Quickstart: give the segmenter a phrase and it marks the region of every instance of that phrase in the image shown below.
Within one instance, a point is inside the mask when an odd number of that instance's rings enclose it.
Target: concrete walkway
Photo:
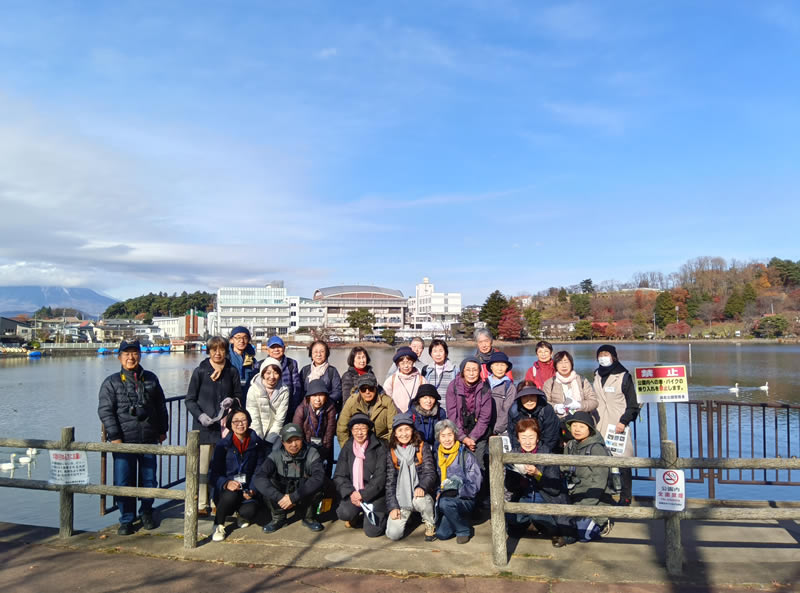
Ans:
[[[421,527],[400,542],[366,538],[361,531],[346,529],[340,521],[325,522],[326,531],[314,534],[295,521],[275,534],[265,535],[257,524],[242,530],[229,525],[227,539],[220,543],[211,542],[212,521],[202,519],[200,531],[206,536],[195,550],[183,550],[181,506],[163,510],[159,529],[121,538],[113,527],[98,533],[81,533],[67,540],[58,540],[57,530],[0,523],[0,586],[9,591],[160,591],[168,582],[170,591],[345,591],[349,592],[412,591],[519,591],[521,579],[526,579],[525,591],[574,591],[584,583],[592,583],[592,591],[746,591],[759,590],[800,591],[800,526],[797,522],[707,521],[682,521],[686,566],[684,578],[671,580],[664,567],[662,522],[619,521],[605,541],[554,549],[549,541],[532,536],[509,540],[510,563],[499,570],[492,565],[489,522],[476,526],[476,536],[465,546],[453,541],[425,543]]]

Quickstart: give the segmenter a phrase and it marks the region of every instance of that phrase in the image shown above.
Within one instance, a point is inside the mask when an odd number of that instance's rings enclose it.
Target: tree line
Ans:
[[[184,291],[179,295],[175,292],[171,297],[165,292],[151,293],[118,302],[108,307],[103,314],[103,318],[128,318],[151,319],[157,316],[180,316],[192,309],[202,312],[214,311],[216,294],[200,291],[189,293]]]

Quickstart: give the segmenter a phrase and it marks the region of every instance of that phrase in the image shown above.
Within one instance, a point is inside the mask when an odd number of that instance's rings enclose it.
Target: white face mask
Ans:
[[[611,356],[602,356],[598,358],[598,362],[600,366],[607,367],[612,365],[613,364],[613,360]]]

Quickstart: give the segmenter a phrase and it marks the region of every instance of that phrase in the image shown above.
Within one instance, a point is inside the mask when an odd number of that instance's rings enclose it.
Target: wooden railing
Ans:
[[[504,465],[508,463],[525,463],[540,466],[569,466],[683,469],[737,469],[800,470],[800,458],[677,458],[675,442],[661,440],[661,458],[617,457],[576,455],[503,453],[501,437],[491,437],[489,443],[489,464],[493,561],[496,566],[508,565],[506,525],[505,513],[533,514],[578,517],[596,514],[616,519],[665,520],[666,567],[669,574],[675,576],[682,574],[684,558],[681,542],[680,521],[686,519],[800,520],[800,508],[721,508],[717,507],[687,508],[682,511],[666,511],[648,507],[619,507],[613,506],[591,507],[575,505],[506,502],[504,495]]]
[[[0,438],[0,447],[32,448],[48,450],[165,455],[185,457],[186,477],[184,490],[156,488],[112,486],[100,484],[74,485],[59,485],[40,480],[0,478],[0,487],[6,487],[36,490],[58,491],[60,498],[60,510],[59,533],[61,538],[72,537],[74,530],[74,494],[88,494],[166,499],[184,501],[184,548],[193,548],[197,547],[197,526],[198,522],[197,505],[199,486],[199,431],[191,431],[187,434],[186,445],[182,446],[147,444],[117,444],[106,442],[74,442],[74,427],[62,428],[61,441],[29,439]]]

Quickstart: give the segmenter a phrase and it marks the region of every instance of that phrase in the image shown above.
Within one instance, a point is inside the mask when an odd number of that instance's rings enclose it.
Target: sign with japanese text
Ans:
[[[88,464],[86,452],[82,451],[66,451],[50,450],[50,472],[49,483],[60,485],[89,484]]]
[[[683,470],[665,469],[656,469],[656,488],[655,505],[658,510],[681,511],[685,509],[685,479]]]
[[[688,401],[688,383],[685,365],[672,365],[674,366],[637,367],[634,374],[637,394],[637,399],[640,404],[655,402],[671,402]]]

